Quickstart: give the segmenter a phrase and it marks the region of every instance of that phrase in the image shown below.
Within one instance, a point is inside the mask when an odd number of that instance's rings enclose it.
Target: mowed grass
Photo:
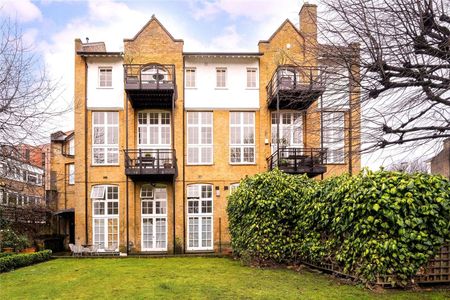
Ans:
[[[450,291],[423,291],[417,292],[392,290],[375,293],[358,286],[347,285],[329,276],[304,269],[298,272],[282,268],[276,269],[262,269],[243,266],[237,261],[227,258],[180,257],[174,258],[81,259],[58,259],[6,273],[0,274],[0,299],[90,299],[95,298],[112,299],[238,299],[449,299]]]

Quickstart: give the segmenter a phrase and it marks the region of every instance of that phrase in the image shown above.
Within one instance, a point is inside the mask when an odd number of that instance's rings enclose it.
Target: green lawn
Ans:
[[[297,272],[286,269],[260,269],[243,266],[237,261],[226,258],[212,258],[187,257],[183,258],[160,258],[150,259],[146,258],[108,259],[58,259],[6,273],[0,274],[0,299],[80,299],[101,298],[130,299],[150,299],[154,298],[167,299],[328,299],[448,299],[450,292],[440,291],[429,292],[389,291],[374,293],[357,286],[352,286],[341,283],[330,276],[304,270]]]

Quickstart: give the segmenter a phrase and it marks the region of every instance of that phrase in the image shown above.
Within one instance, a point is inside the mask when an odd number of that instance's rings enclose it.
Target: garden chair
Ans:
[[[98,249],[99,251],[99,246],[98,244],[94,244],[90,249],[90,255],[99,255]]]
[[[74,244],[69,244],[69,247],[72,253],[72,256],[81,256],[83,252],[82,253],[82,249],[81,247]]]

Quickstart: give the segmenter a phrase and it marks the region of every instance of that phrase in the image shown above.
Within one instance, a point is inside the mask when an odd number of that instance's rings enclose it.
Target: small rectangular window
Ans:
[[[247,71],[247,88],[256,88],[257,86],[257,81],[256,83],[257,78],[256,73],[257,75],[257,69],[253,68],[248,68]]]
[[[68,167],[68,183],[71,185],[75,184],[75,165],[73,164],[69,164]]]
[[[69,141],[68,148],[68,154],[70,155],[74,155],[75,153],[75,142],[73,138]]]
[[[99,70],[99,87],[112,87],[112,68],[110,67],[100,67]]]
[[[91,199],[104,199],[105,197],[105,190],[106,190],[105,186],[93,186],[91,190]]]
[[[217,68],[216,71],[216,87],[219,88],[225,88],[226,86],[226,68]]]
[[[185,80],[186,88],[195,88],[196,86],[196,69],[194,68],[189,68],[187,69],[186,70],[186,75]]]

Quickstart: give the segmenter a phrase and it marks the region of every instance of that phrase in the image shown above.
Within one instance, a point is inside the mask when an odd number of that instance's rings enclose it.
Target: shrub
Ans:
[[[375,281],[378,275],[391,275],[392,284],[404,285],[427,262],[444,243],[450,241],[450,182],[441,176],[381,171],[375,172],[365,171],[355,176],[343,175],[319,182],[315,182],[303,177],[291,176],[276,171],[258,175],[246,179],[230,197],[228,208],[233,249],[240,256],[246,256],[254,260],[265,259],[277,262],[286,262],[293,263],[302,260],[308,260],[316,263],[332,261],[336,263],[347,273],[355,275],[363,281]]]
[[[52,250],[45,250],[39,252],[28,254],[21,254],[11,255],[3,257],[0,257],[0,273],[7,272],[18,268],[27,266],[35,264],[41,262],[49,260],[51,258]]]
[[[298,215],[298,202],[305,197],[310,197],[309,193],[314,191],[315,182],[303,176],[291,176],[277,170],[256,175],[242,180],[239,186],[229,197],[227,209],[229,220],[229,228],[232,239],[233,252],[242,257],[247,257],[261,261],[287,262],[292,256],[293,246],[299,242],[298,237],[293,231]]]
[[[1,252],[0,253],[0,258],[12,255],[15,253]]]

